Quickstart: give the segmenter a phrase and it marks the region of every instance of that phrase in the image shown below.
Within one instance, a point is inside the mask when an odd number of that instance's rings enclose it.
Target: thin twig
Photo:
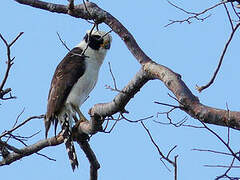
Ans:
[[[226,4],[225,3],[223,4],[225,9],[230,23],[232,30],[233,32],[234,28],[234,27],[230,14]]]
[[[119,89],[117,87],[117,85],[116,80],[111,68],[111,64],[112,63],[108,62],[109,70],[113,81],[115,90]]]
[[[10,130],[6,131],[3,133],[2,134],[1,136],[0,134],[0,138],[4,137],[4,136],[13,132],[14,131],[28,122],[33,119],[42,119],[46,116],[45,115],[42,115],[38,116],[34,116],[30,117],[21,123]]]
[[[23,108],[23,109],[17,117],[15,122],[12,128],[14,128],[18,122],[18,121],[20,117],[23,113],[25,110],[25,108]]]
[[[200,149],[195,148],[191,150],[195,151],[206,152],[207,152],[219,154],[231,156],[233,155],[230,153],[223,152],[214,150],[210,150]]]
[[[230,168],[228,167],[235,168],[240,168],[240,166],[233,166],[219,165],[204,165],[205,167],[218,168]]]
[[[140,121],[141,124],[146,131],[151,141],[156,148],[160,156],[165,160],[174,166],[175,162],[174,164],[174,161],[171,160],[162,153],[159,147],[154,140],[150,132],[143,122],[144,121]]]
[[[52,161],[56,161],[56,159],[52,158],[51,158],[48,156],[41,153],[39,153],[37,152],[36,154],[43,157],[47,158],[47,159]]]
[[[88,39],[87,42],[88,40],[86,48],[83,50],[80,56],[84,56],[85,53],[89,46],[89,40],[92,33],[96,25],[97,24],[94,24],[89,33]]]
[[[14,58],[11,58],[11,51],[10,49],[13,44],[18,40],[23,33],[24,32],[20,32],[18,36],[9,44],[8,43],[0,33],[0,37],[4,43],[7,49],[7,68],[3,79],[0,86],[0,96],[1,94],[0,98],[4,98],[3,97],[6,93],[6,92],[4,93],[2,92],[5,84],[9,75],[10,70],[12,65],[13,65],[13,62]],[[14,98],[13,96],[9,98],[8,99]],[[10,87],[9,89],[11,90]]]
[[[223,175],[217,177],[216,180],[218,180],[225,177],[226,175],[227,177],[228,172],[233,168],[234,168],[233,164],[234,164],[235,159],[234,157],[230,165]],[[239,167],[240,169],[240,166]]]
[[[232,155],[234,157],[239,161],[240,161],[240,157],[236,155],[237,154],[233,152],[233,151],[227,143],[215,132],[207,126],[204,122],[200,121],[205,128],[220,140],[225,146]]]
[[[180,7],[176,5],[169,1],[168,2],[169,4],[189,15],[193,15],[185,19],[181,20],[168,20],[171,22],[164,26],[165,27],[166,27],[175,23],[182,23],[186,22],[190,24],[191,23],[191,19],[195,19],[201,21],[203,21],[212,15],[207,15],[206,17],[200,18],[199,16],[204,14],[209,11],[219,6],[220,5],[226,3],[224,2],[220,2],[202,11],[198,13],[187,11]]]
[[[131,120],[127,118],[122,114],[124,113],[120,113],[121,117],[125,120],[129,122],[134,123],[140,122],[150,119],[154,117],[153,115],[143,118],[136,120]]]
[[[211,80],[205,85],[200,87],[197,85],[196,84],[196,89],[200,92],[205,89],[209,87],[211,85],[212,85],[218,73],[220,68],[226,52],[229,45],[237,29],[239,28],[240,24],[239,22],[235,27],[231,33],[231,34],[226,44],[225,45],[224,49],[220,58],[219,63],[216,70],[215,71],[213,76]]]
[[[61,38],[58,32],[56,32],[59,39],[65,48],[69,51],[71,51],[70,47],[69,49],[68,46],[66,44]]]
[[[239,14],[236,10],[232,2],[231,1],[231,5],[233,10],[235,14],[238,18],[238,21],[240,21],[240,15]]]

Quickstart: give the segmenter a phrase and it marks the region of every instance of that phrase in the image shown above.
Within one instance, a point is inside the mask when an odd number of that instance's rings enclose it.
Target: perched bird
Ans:
[[[52,80],[48,97],[48,101],[47,110],[44,122],[45,122],[46,138],[51,124],[55,124],[55,136],[58,122],[60,122],[62,129],[61,133],[62,133],[70,161],[73,171],[78,166],[78,162],[73,143],[72,134],[72,128],[77,117],[76,114],[78,115],[81,121],[85,121],[86,119],[81,112],[79,108],[82,105],[97,82],[99,70],[102,64],[107,52],[110,48],[111,43],[112,39],[110,34],[102,31],[87,31],[87,32],[83,40],[74,48],[70,51],[68,53],[59,64],[56,69]]]

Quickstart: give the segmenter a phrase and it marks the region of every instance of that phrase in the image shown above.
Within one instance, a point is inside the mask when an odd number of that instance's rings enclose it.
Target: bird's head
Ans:
[[[88,44],[89,47],[94,50],[106,50],[110,49],[111,44],[112,40],[112,38],[110,34],[103,31],[92,31],[88,30],[84,38],[85,43]]]
[[[83,39],[76,47],[78,47],[82,49],[86,57],[92,57],[97,58],[98,62],[101,64],[106,56],[107,50],[109,50],[111,45],[112,39],[111,35],[110,34],[103,31],[99,31],[93,30],[94,31],[89,30],[86,34]],[[92,60],[90,59],[88,58],[88,60]]]

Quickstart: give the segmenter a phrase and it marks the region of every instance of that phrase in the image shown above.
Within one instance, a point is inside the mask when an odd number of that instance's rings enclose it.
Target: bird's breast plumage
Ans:
[[[78,107],[79,106],[81,106],[89,95],[91,91],[94,87],[96,84],[100,67],[97,63],[97,61],[92,61],[90,62],[86,60],[85,62],[86,64],[86,68],[84,73],[78,80],[74,85],[69,94],[65,103],[70,103]]]

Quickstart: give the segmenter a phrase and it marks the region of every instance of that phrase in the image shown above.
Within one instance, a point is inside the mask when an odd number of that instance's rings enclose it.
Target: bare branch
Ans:
[[[116,80],[112,71],[111,67],[111,63],[109,62],[108,61],[109,70],[113,81],[115,90],[118,90]]]
[[[205,128],[215,136],[218,138],[216,139],[219,139],[225,146],[232,155],[232,156],[238,160],[239,161],[240,161],[240,157],[236,155],[238,154],[236,153],[234,153],[230,146],[215,132],[211,129],[203,122],[200,121]]]
[[[125,120],[129,122],[134,123],[140,122],[150,119],[154,117],[153,115],[143,118],[136,120],[131,120],[127,118],[121,113],[120,112],[121,117]]]
[[[0,85],[0,98],[4,100],[15,98],[16,97],[9,95],[11,96],[7,98],[3,98],[5,97],[3,96],[11,91],[11,88],[8,88],[4,90],[3,89],[8,78],[11,67],[12,67],[14,58],[11,58],[11,49],[10,49],[13,44],[18,40],[23,33],[24,32],[20,32],[18,36],[9,44],[8,43],[0,33],[0,37],[4,43],[7,49],[7,68],[3,79]]]
[[[195,149],[191,149],[195,151],[205,152],[209,152],[219,154],[231,156],[233,155],[230,153],[223,152],[212,150],[208,150],[193,148]]]
[[[20,149],[21,153],[15,153],[17,152],[10,153],[5,159],[4,157],[2,161],[0,161],[0,166],[8,165],[15,161],[16,161],[22,158],[30,155],[36,153],[42,149],[49,146],[55,146],[60,144],[63,143],[63,137],[59,135],[58,136],[42,140],[41,140],[34,144],[29,146],[23,147],[25,148]]]
[[[42,119],[46,116],[45,115],[42,115],[38,116],[34,116],[30,117],[21,123],[10,130],[6,131],[3,133],[2,134],[1,136],[0,134],[0,139],[8,134],[12,133],[14,131],[22,126],[28,122],[33,119]]]
[[[65,48],[69,51],[71,51],[70,47],[69,49],[68,46],[66,44],[61,38],[58,32],[57,31],[57,35],[59,39]]]
[[[226,4],[225,3],[223,4],[225,9],[230,23],[232,30],[233,32],[234,28],[234,27],[230,14]]]
[[[173,147],[169,152],[167,156],[164,155],[161,151],[159,147],[154,140],[150,132],[142,121],[140,122],[143,127],[146,131],[148,135],[151,140],[151,141],[156,148],[160,156],[165,160],[171,164],[174,165],[174,161],[171,160],[167,157],[169,156],[173,149],[175,149],[176,146]]]
[[[166,157],[162,152],[159,147],[154,140],[150,132],[143,122],[142,120],[141,122],[140,122],[143,127],[147,133],[152,143],[156,148],[161,158],[160,159],[161,161],[168,170],[170,171],[168,167],[166,165],[162,159],[166,160],[169,163],[174,167],[174,174],[175,180],[177,180],[177,157],[179,156],[175,156],[174,161],[170,160],[169,157],[171,153],[177,146],[174,146],[168,153]]]
[[[99,162],[98,162],[96,157],[89,144],[87,141],[77,141],[81,148],[83,150],[87,157],[89,161],[90,165],[90,180],[97,180],[97,175],[98,175],[97,171],[100,167],[100,166]]]
[[[239,22],[235,27],[231,33],[231,34],[226,44],[225,45],[224,49],[221,56],[216,70],[215,71],[213,76],[209,82],[210,83],[208,83],[205,85],[200,87],[197,85],[196,84],[196,89],[200,92],[205,89],[209,87],[211,85],[212,85],[218,73],[220,68],[226,52],[229,45],[237,29],[239,28],[240,24]]]
[[[212,15],[208,15],[202,18],[198,16],[200,16],[213,9],[217,7],[222,4],[225,4],[225,2],[223,2],[223,1],[216,4],[198,13],[194,12],[187,11],[184,9],[176,5],[169,1],[168,2],[169,4],[178,9],[189,15],[193,15],[185,19],[181,20],[168,20],[171,22],[164,26],[165,27],[166,27],[175,23],[181,23],[179,24],[186,22],[189,24],[190,24],[192,19],[195,19],[199,21],[203,21]]]

